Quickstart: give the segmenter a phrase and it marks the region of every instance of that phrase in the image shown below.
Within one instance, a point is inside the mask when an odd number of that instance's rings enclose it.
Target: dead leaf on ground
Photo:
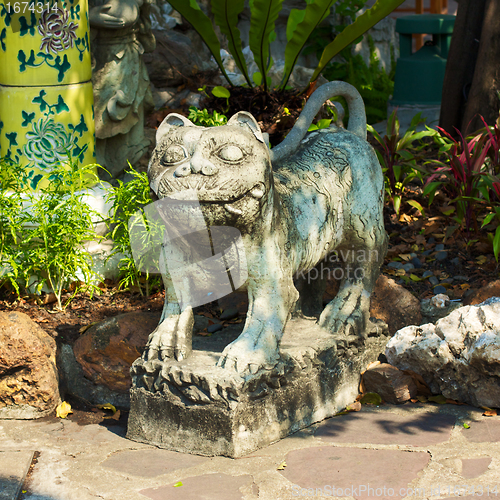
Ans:
[[[56,417],[61,418],[63,419],[67,417],[68,414],[73,413],[72,409],[70,404],[64,401],[56,407]]]
[[[353,412],[361,411],[362,405],[360,401],[356,401],[350,404],[346,407],[346,411]]]
[[[431,234],[439,229],[441,225],[441,223],[436,221],[430,221],[426,223],[424,223],[424,234],[427,235]]]
[[[56,302],[57,299],[55,294],[52,292],[48,293],[47,293],[43,296],[43,300],[42,301],[44,305],[47,305]]]
[[[105,419],[112,419],[117,421],[119,420],[121,415],[121,411],[120,410],[116,410],[114,414],[112,415],[102,417]]]
[[[497,410],[487,407],[483,406],[481,407],[484,411],[482,415],[485,416],[497,416]]]
[[[102,404],[96,405],[97,407],[98,408],[106,410],[110,410],[114,413],[113,414],[117,412],[117,410],[115,406],[110,403],[104,403],[106,404]]]
[[[213,320],[214,316],[214,315],[208,312],[202,311],[198,312],[197,311],[197,315],[204,316],[208,318],[212,318]]]
[[[415,220],[410,216],[408,215],[403,213],[399,218],[399,222],[404,222],[409,223],[413,221],[411,220]]]
[[[367,392],[369,393],[364,394],[360,400],[361,404],[368,404],[379,405],[382,403],[382,399],[380,395],[376,393],[372,392]]]
[[[429,396],[428,399],[429,401],[434,402],[438,404],[445,404],[447,403],[447,399],[442,395],[436,395],[432,396]]]
[[[203,331],[196,332],[196,335],[205,336],[209,337],[210,336],[213,334],[206,331],[208,330],[204,329]]]
[[[367,365],[366,370],[369,370],[377,366],[381,364],[381,362],[377,360],[372,362]]]
[[[98,323],[100,323],[96,321],[83,326],[79,329],[79,333],[82,334],[90,328]]]
[[[484,255],[480,255],[480,256],[476,258],[476,264],[481,265],[485,264],[488,260],[488,257]]]

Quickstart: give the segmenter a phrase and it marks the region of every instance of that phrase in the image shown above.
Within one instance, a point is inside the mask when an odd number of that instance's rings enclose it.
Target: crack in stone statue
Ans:
[[[331,82],[319,88],[310,98],[293,129],[281,144],[270,151],[255,119],[248,112],[239,112],[232,117],[226,126],[209,128],[198,127],[181,115],[169,114],[157,130],[157,145],[150,162],[148,172],[152,191],[159,200],[168,197],[189,201],[182,193],[196,193],[207,226],[230,226],[238,229],[243,240],[248,272],[246,283],[249,300],[247,319],[242,334],[225,348],[217,364],[226,373],[233,373],[241,382],[274,370],[283,373],[280,363],[280,342],[287,322],[300,296],[293,276],[328,262],[328,256],[336,250],[344,257],[339,294],[322,310],[318,321],[320,328],[334,336],[366,338],[368,332],[378,327],[369,320],[370,299],[386,249],[386,235],[383,223],[383,175],[374,151],[366,140],[366,119],[362,99],[354,87],[342,82]],[[158,373],[165,363],[169,366],[191,355],[193,312],[189,304],[181,306],[182,298],[177,297],[168,269],[169,262],[167,254],[163,277],[166,291],[164,308],[160,323],[150,337],[142,358],[134,367],[136,374]],[[313,132],[304,137],[311,122],[323,103],[333,96],[345,96],[349,106],[349,122],[347,130],[334,127]],[[303,295],[321,300],[321,285],[319,281],[299,286]]]

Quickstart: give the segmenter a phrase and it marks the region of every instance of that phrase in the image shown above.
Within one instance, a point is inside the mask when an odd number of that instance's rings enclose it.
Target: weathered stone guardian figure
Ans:
[[[195,189],[208,225],[213,226],[231,225],[241,232],[245,247],[248,271],[249,310],[244,330],[240,337],[226,348],[217,365],[244,373],[273,368],[278,361],[280,340],[286,323],[299,296],[293,282],[295,273],[310,270],[335,249],[345,256],[340,292],[321,314],[318,324],[333,334],[365,334],[369,320],[369,300],[386,250],[386,236],[383,224],[383,175],[375,153],[366,140],[366,120],[362,99],[354,87],[342,82],[332,82],[319,88],[311,97],[299,119],[285,141],[270,151],[254,118],[247,112],[236,113],[224,127],[198,128],[181,115],[173,114],[167,116],[157,131],[157,144],[148,169],[151,188],[159,199],[186,189]],[[191,307],[181,311],[167,273],[165,277],[166,299],[161,323],[150,337],[143,359],[182,359],[189,354],[193,319]],[[327,98],[343,95],[348,100],[350,116],[348,129],[324,129],[310,134],[301,142],[313,118]]]
[[[174,450],[205,455],[242,456],[337,412],[353,401],[358,392],[360,372],[383,351],[386,342],[380,325],[369,320],[369,302],[387,246],[383,222],[383,175],[375,153],[366,140],[366,122],[363,102],[358,92],[346,83],[332,82],[319,88],[310,98],[292,131],[281,144],[270,151],[255,119],[247,112],[238,112],[224,127],[200,128],[178,114],[167,115],[157,132],[157,145],[149,165],[150,188],[159,200],[154,204],[170,233],[173,218],[177,236],[169,235],[163,241],[163,274],[166,298],[160,323],[150,336],[145,351],[132,367],[131,409],[127,437]],[[206,273],[183,275],[182,270],[198,265],[194,256],[199,245],[212,250],[205,259],[221,254],[225,257],[223,271],[234,278],[238,267],[246,271],[238,275],[248,291],[249,307],[243,331],[223,331],[209,339],[193,336],[192,288],[206,289]],[[343,95],[349,104],[349,124],[347,130],[335,127],[305,134],[315,115],[328,97]],[[297,273],[316,269],[309,277],[323,278],[330,264],[342,260],[334,275],[342,279],[337,296],[322,310],[322,279],[297,279]],[[232,249],[226,253],[217,248],[217,234],[228,227],[240,235],[218,247]],[[211,235],[203,244],[201,227],[207,235],[207,226]],[[307,316],[317,312],[317,321],[300,314],[301,308]],[[179,242],[180,256],[173,241]]]

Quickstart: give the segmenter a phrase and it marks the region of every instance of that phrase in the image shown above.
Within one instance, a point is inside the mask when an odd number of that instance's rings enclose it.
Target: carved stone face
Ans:
[[[226,126],[206,128],[196,126],[186,118],[173,114],[166,117],[157,132],[157,145],[154,151],[149,165],[148,172],[151,188],[160,199],[167,196],[171,198],[186,199],[184,193],[188,190],[193,190],[202,206],[211,206],[210,210],[219,214],[218,219],[224,215],[232,218],[242,216],[255,211],[260,205],[260,201],[268,191],[270,180],[270,165],[269,152],[255,119],[249,113],[241,112],[233,116]]]

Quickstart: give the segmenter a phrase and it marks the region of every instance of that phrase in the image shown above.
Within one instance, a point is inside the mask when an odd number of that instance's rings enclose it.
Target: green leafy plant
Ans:
[[[37,193],[27,185],[23,187],[26,201],[23,207],[23,213],[19,220],[21,236],[17,242],[18,251],[15,257],[22,272],[22,281],[25,289],[29,288],[31,275],[37,276],[36,291],[40,292],[45,283],[51,288],[56,298],[57,303],[56,308],[63,311],[79,290],[89,291],[91,296],[98,288],[94,281],[101,279],[92,269],[92,257],[84,247],[86,241],[98,239],[93,225],[102,217],[84,201],[85,189],[99,181],[94,164],[83,166],[69,158],[67,163],[55,165],[52,171],[43,175],[39,184]],[[63,291],[73,285],[72,294],[63,305],[62,298]]]
[[[21,270],[18,257],[20,252],[19,243],[22,236],[23,222],[23,199],[21,193],[23,182],[23,170],[13,162],[6,159],[0,159],[0,288],[9,283],[19,296],[20,292],[18,281]]]
[[[129,226],[130,218],[139,214],[144,214],[143,208],[152,202],[148,178],[146,172],[139,173],[129,165],[128,174],[132,175],[132,180],[126,183],[118,179],[118,186],[113,188],[107,200],[113,203],[111,223],[113,227],[111,234],[114,243],[113,250],[108,259],[118,254],[121,255],[119,266],[120,279],[119,288],[128,288],[132,286],[137,286],[140,294],[148,296],[153,288],[160,283],[157,276],[151,276],[149,272],[140,272],[141,262],[136,262],[132,253]],[[148,225],[144,216],[141,223]],[[147,241],[142,243],[147,246]]]
[[[269,90],[270,82],[268,75],[272,62],[270,51],[270,43],[276,38],[275,23],[282,8],[283,0],[251,0],[250,4],[251,18],[249,37],[249,44],[259,71],[253,78],[257,85],[263,85],[265,91]],[[291,9],[287,26],[287,43],[284,56],[284,74],[278,90],[285,89],[299,56],[316,28],[330,12],[335,0],[308,0],[305,9]],[[369,29],[400,5],[405,0],[378,0],[375,5],[355,19],[353,23],[347,26],[325,47],[310,82],[316,80],[329,61]],[[229,50],[249,86],[253,86],[243,54],[241,36],[238,27],[238,16],[243,10],[245,4],[244,0],[211,0],[211,7],[215,23],[227,38]],[[220,54],[220,44],[211,21],[201,10],[196,0],[169,0],[170,4],[194,27],[211,52],[222,73],[230,85],[233,85],[224,68]]]
[[[385,191],[388,199],[392,202],[395,212],[399,213],[404,192],[407,185],[412,181],[417,179],[422,180],[422,176],[425,170],[418,166],[416,153],[424,146],[413,144],[425,137],[433,135],[433,131],[429,129],[420,132],[416,131],[417,126],[423,122],[420,112],[413,118],[409,127],[401,138],[399,131],[400,126],[396,111],[393,111],[388,119],[386,133],[382,138],[370,124],[367,131],[371,132],[378,144],[376,151],[377,156],[381,165],[385,180]],[[408,200],[409,204],[423,211],[423,207],[413,200]]]
[[[329,128],[331,124],[332,120],[333,119],[319,119],[315,124],[311,124],[308,129],[309,132],[321,129]]]
[[[495,258],[498,263],[500,251],[500,182],[497,178],[493,179],[491,187],[494,192],[494,196],[490,196],[490,192],[487,192],[486,197],[486,201],[491,204],[491,211],[484,219],[480,228],[486,228],[494,219],[498,223],[494,233],[488,232],[488,238],[492,245]]]
[[[231,95],[230,91],[226,88],[221,86],[217,86],[212,89],[212,93],[215,97],[225,99],[226,101],[226,106],[224,110],[222,111],[226,112],[228,111],[230,106],[229,101],[229,99]]]
[[[225,125],[227,122],[227,117],[223,115],[214,110],[211,114],[207,109],[199,109],[193,106],[192,105],[189,109],[188,119],[192,121],[195,125],[207,127]]]

